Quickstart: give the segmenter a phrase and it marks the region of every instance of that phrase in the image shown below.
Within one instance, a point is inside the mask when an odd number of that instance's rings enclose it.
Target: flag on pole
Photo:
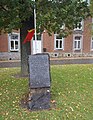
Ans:
[[[26,37],[23,42],[24,45],[25,43],[31,41],[33,36],[34,36],[35,30],[36,29],[31,29],[30,31],[29,29]]]

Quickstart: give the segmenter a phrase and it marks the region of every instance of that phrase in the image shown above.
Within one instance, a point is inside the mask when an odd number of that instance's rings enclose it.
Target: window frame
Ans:
[[[38,34],[36,35],[37,41],[41,41],[42,39],[42,34]],[[33,41],[35,41],[35,33],[34,36],[32,38]]]
[[[57,39],[58,34],[54,34],[55,38],[54,36],[55,42],[54,47],[55,45],[54,49],[55,47],[55,50],[64,50],[64,38],[63,37],[58,39],[58,37]],[[58,41],[58,47],[56,47],[56,41]],[[60,42],[62,42],[61,48],[60,46]]]
[[[90,5],[90,0],[82,0],[83,2],[87,2],[88,6]]]
[[[13,32],[8,34],[9,38],[9,51],[12,52],[18,52],[20,49],[20,33]],[[12,39],[12,35],[17,35],[19,37],[16,39]],[[16,50],[16,42],[18,42],[18,48]],[[12,48],[11,44],[12,46],[12,41],[13,43],[14,48]]]
[[[82,35],[78,35],[77,34],[73,36],[73,49],[76,51],[76,50],[81,50],[82,49],[82,41],[83,41],[83,36]],[[75,39],[75,37],[80,37],[80,40],[77,39]],[[76,47],[75,47],[75,42],[76,42]],[[79,42],[80,42],[80,45],[79,45]],[[79,47],[79,46],[81,46]]]
[[[93,52],[93,35],[91,38],[91,49]]]
[[[83,20],[77,23],[77,27],[74,27],[74,31],[79,30],[79,31],[83,31],[84,27],[84,21]],[[81,24],[81,27],[79,29],[78,25]]]

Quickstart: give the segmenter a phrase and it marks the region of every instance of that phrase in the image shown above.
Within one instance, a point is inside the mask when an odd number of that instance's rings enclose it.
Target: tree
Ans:
[[[4,0],[0,0],[0,12],[1,10],[0,15],[0,31],[3,32],[1,31],[6,32],[10,32],[14,29],[19,29],[20,27],[20,34],[21,32],[20,36],[21,40],[20,38],[21,48],[21,70],[23,75],[26,75],[28,72],[28,56],[30,53],[31,52],[30,47],[30,43],[24,44],[23,46],[22,42],[25,38],[27,33],[27,30],[32,28],[34,27],[33,22],[33,9],[34,3],[33,1],[25,0],[8,0],[10,1]]]
[[[93,0],[91,0],[90,3],[90,11],[93,18]]]
[[[22,74],[27,74],[28,70],[26,69],[28,69],[27,65],[28,61],[27,59],[29,54],[30,54],[30,45],[31,44],[27,43],[24,45],[22,45],[22,42],[26,36],[27,30],[33,27],[34,26],[30,24],[33,19],[33,11],[34,7],[36,9],[37,19],[37,32],[42,33],[45,28],[48,32],[50,36],[52,32],[56,32],[63,36],[64,37],[71,33],[74,27],[74,25],[81,21],[82,19],[86,19],[89,16],[91,16],[89,6],[86,4],[88,3],[83,1],[85,0],[35,0],[8,0],[10,1],[4,0],[0,0],[0,31],[9,32],[13,31],[11,30],[13,29],[17,29],[21,28],[21,42],[20,40],[21,46],[21,62],[22,60],[21,66]],[[65,26],[65,27],[62,26],[66,25]]]
[[[45,29],[47,29],[49,34],[53,32],[57,32],[61,34],[63,35],[61,36],[65,36],[69,34],[73,29],[75,24],[77,24],[79,22],[83,19],[86,19],[89,15],[90,17],[90,12],[87,2],[84,2],[84,0],[68,0],[70,1],[66,0],[49,0],[51,1],[45,0],[41,0],[39,4],[38,3],[37,11],[40,11],[38,12],[37,13],[37,22],[38,20],[37,24],[38,28],[40,27],[41,32]],[[59,29],[63,27],[61,26],[64,26],[65,24],[65,28],[61,29]],[[45,7],[40,7],[43,6]]]

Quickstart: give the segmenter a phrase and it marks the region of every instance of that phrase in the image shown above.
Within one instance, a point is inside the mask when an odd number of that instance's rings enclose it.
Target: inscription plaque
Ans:
[[[30,78],[30,81],[29,82],[30,88],[37,88],[50,87],[50,59],[48,54],[46,53],[47,54],[41,53],[43,54],[39,54],[31,55],[29,57],[29,72],[30,76],[29,74]]]

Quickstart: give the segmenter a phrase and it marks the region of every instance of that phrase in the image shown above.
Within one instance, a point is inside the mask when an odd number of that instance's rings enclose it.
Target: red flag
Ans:
[[[25,43],[31,41],[32,37],[34,36],[35,30],[36,29],[31,29],[33,30],[28,30],[28,33],[26,37],[23,42],[24,45]]]

